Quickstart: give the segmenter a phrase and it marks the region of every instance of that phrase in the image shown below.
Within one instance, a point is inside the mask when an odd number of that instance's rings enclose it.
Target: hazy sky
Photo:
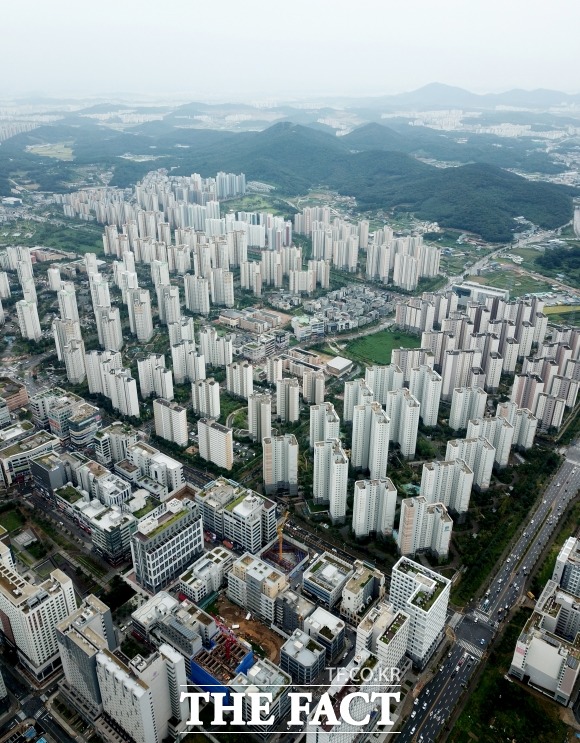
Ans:
[[[434,81],[465,87],[476,92],[499,91],[515,87],[545,87],[580,93],[580,2],[576,0],[286,0],[51,0],[2,0],[0,10],[0,97],[30,93],[92,95],[120,93],[185,94],[193,98],[257,99],[330,95],[377,95],[413,89]]]

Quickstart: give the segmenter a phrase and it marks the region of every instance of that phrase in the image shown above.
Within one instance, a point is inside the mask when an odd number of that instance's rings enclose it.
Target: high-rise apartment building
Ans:
[[[180,446],[185,447],[188,442],[187,415],[187,409],[176,403],[162,397],[153,400],[153,409],[156,435],[161,437]]]
[[[206,316],[210,313],[210,289],[209,280],[202,275],[184,274],[184,280],[185,302],[187,309],[194,313]]]
[[[95,314],[99,343],[105,350],[118,351],[123,348],[124,342],[119,307],[113,307],[104,308],[98,307]]]
[[[486,438],[456,439],[448,441],[445,456],[445,461],[461,459],[472,470],[474,475],[473,482],[479,489],[483,491],[489,488],[495,455],[495,449]]]
[[[375,399],[373,390],[368,386],[364,379],[357,379],[345,382],[344,393],[343,418],[345,422],[351,422],[353,418],[353,411],[355,406],[373,402]]]
[[[264,438],[271,436],[271,395],[260,393],[253,393],[248,399],[248,426],[252,439],[260,442]]]
[[[57,298],[61,320],[69,320],[79,322],[79,316],[76,296],[75,285],[71,282],[63,282],[57,293]]]
[[[450,461],[436,461],[427,463],[423,465],[420,495],[424,497],[429,504],[439,502],[443,503],[449,509],[459,514],[463,513],[468,510],[474,478],[473,470],[461,459],[457,459]]]
[[[213,377],[206,379],[201,379],[192,383],[192,403],[193,411],[196,415],[208,418],[219,418],[220,414],[220,404],[219,383],[215,381]]]
[[[236,396],[246,399],[253,393],[253,367],[248,361],[236,362],[226,365],[226,388],[228,392]]]
[[[387,416],[390,420],[390,440],[399,444],[402,456],[411,460],[415,455],[418,428],[420,412],[420,403],[405,387],[388,393],[385,407]]]
[[[212,327],[206,326],[200,329],[199,338],[199,347],[200,353],[205,357],[205,363],[211,366],[226,366],[232,362],[233,358],[233,343],[231,335],[218,336],[216,329]]]
[[[324,402],[325,394],[325,377],[323,371],[304,370],[303,374],[302,385],[302,390],[304,401],[310,404],[320,405]]]
[[[108,377],[108,395],[114,408],[119,411],[125,416],[139,418],[140,412],[137,391],[137,383],[132,377],[129,369],[116,369],[109,372]]]
[[[130,330],[137,338],[140,342],[149,342],[152,338],[154,334],[150,293],[148,289],[132,289],[127,292],[127,302],[129,317]]]
[[[262,438],[263,454],[263,476],[265,493],[269,494],[281,490],[287,491],[291,494],[296,494],[298,486],[298,444],[296,438],[292,433],[278,436]]]
[[[352,527],[356,537],[365,537],[372,533],[384,535],[390,535],[393,531],[397,498],[397,491],[389,478],[369,480],[360,480],[355,482]]]
[[[314,451],[313,497],[315,503],[328,503],[330,516],[333,522],[339,523],[344,521],[346,513],[348,474],[349,461],[338,439],[331,439],[314,443]]]
[[[395,610],[403,611],[410,616],[410,628],[407,649],[407,653],[417,666],[424,667],[439,643],[444,631],[451,584],[450,580],[406,557],[401,557],[392,570],[389,600]]]
[[[276,381],[276,408],[277,418],[284,422],[295,422],[299,420],[300,410],[299,396],[300,388],[298,380],[294,378],[281,378]]]
[[[454,430],[466,429],[469,419],[480,418],[484,416],[487,400],[487,393],[479,387],[454,388],[452,396],[451,410],[449,420],[449,426]]]
[[[402,388],[404,384],[404,377],[402,369],[395,364],[391,364],[386,366],[380,366],[376,365],[368,367],[365,372],[365,382],[368,388],[372,390],[374,395],[374,399],[382,405],[386,403],[388,392]]]
[[[439,405],[441,397],[442,383],[442,377],[430,367],[426,365],[422,365],[411,369],[410,375],[409,392],[420,402],[420,416],[425,427],[437,426]]]
[[[310,406],[310,437],[309,435],[310,448],[313,448],[315,441],[324,441],[328,439],[335,439],[340,438],[340,419],[336,412],[332,403],[326,402],[321,403],[323,404]]]
[[[386,477],[390,432],[390,421],[379,402],[373,402],[355,406],[353,410],[351,462],[354,469],[368,471],[370,480],[381,479]]]
[[[0,564],[0,609],[3,618],[2,631],[7,644],[16,649],[19,661],[29,674],[40,682],[52,674],[60,664],[56,634],[56,625],[62,620],[76,610],[76,600],[72,580],[60,570],[54,570],[48,579],[39,584],[33,584],[24,579],[13,569],[5,564]]]
[[[398,533],[398,547],[401,554],[407,556],[414,557],[417,552],[428,552],[438,559],[446,559],[448,555],[453,523],[443,503],[428,503],[424,496],[403,499],[401,506],[401,512]]]
[[[16,307],[19,327],[22,337],[29,340],[38,341],[42,335],[36,302],[24,299],[16,302]]]
[[[467,432],[466,438],[471,438],[482,437],[486,438],[495,449],[495,453],[494,460],[498,467],[505,467],[508,463],[514,435],[514,428],[505,417],[483,417],[482,418],[474,419],[468,421]]]
[[[212,462],[218,466],[231,471],[233,464],[233,434],[232,429],[218,423],[213,419],[201,418],[198,422],[197,426],[198,434],[199,454],[202,459]]]

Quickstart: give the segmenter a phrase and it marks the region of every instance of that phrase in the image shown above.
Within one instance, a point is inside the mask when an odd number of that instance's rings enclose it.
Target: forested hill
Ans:
[[[283,122],[262,131],[238,133],[166,127],[158,121],[129,132],[112,131],[77,119],[74,124],[44,126],[6,141],[0,148],[0,192],[9,194],[11,173],[26,174],[44,190],[68,190],[75,181],[75,167],[94,164],[100,169],[112,169],[114,173],[111,185],[130,186],[152,168],[165,167],[175,175],[197,172],[209,177],[219,171],[245,172],[248,180],[258,180],[275,185],[281,194],[292,196],[305,193],[309,188],[326,186],[343,194],[354,196],[362,209],[390,209],[399,207],[446,226],[471,231],[490,241],[509,241],[515,227],[514,217],[522,215],[542,227],[555,228],[571,220],[573,189],[524,179],[488,162],[490,148],[483,147],[481,162],[473,145],[474,162],[456,167],[438,168],[421,161],[418,156],[428,151],[409,141],[409,133],[374,124],[342,137],[301,125]],[[61,162],[26,150],[29,145],[61,141],[68,142],[74,155],[73,161]],[[448,139],[444,144],[451,160],[459,144]],[[143,161],[123,157],[128,151],[134,156],[143,156]],[[420,137],[433,138],[433,133],[421,133]]]

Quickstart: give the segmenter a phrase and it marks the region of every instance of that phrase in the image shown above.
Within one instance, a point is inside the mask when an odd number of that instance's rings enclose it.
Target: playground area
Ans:
[[[239,625],[238,629],[233,630],[236,636],[249,642],[255,651],[261,649],[268,659],[275,662],[279,660],[280,647],[284,644],[284,638],[256,619],[246,620],[247,611],[228,600],[225,595],[220,595],[217,601],[219,614],[230,629],[235,624]]]

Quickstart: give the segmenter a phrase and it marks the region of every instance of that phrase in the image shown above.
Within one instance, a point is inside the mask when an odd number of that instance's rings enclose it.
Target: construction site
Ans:
[[[278,539],[266,546],[259,555],[263,561],[279,569],[287,576],[309,560],[309,553],[307,547],[296,542],[285,536],[280,540]]]
[[[219,684],[227,686],[240,670],[244,670],[244,661],[252,652],[251,645],[235,637],[233,633],[221,632],[214,637],[215,645],[209,650],[203,649],[191,660],[191,675],[193,680],[202,681],[206,686],[211,684],[204,676],[203,671],[212,679]],[[251,665],[248,659],[247,664]]]
[[[217,600],[217,606],[221,617],[229,627],[237,625],[233,631],[237,637],[246,640],[256,650],[261,650],[265,656],[274,662],[278,662],[280,648],[286,639],[255,618],[246,619],[247,611],[233,603],[224,595],[220,595]]]
[[[283,532],[285,525],[290,513],[286,512],[277,527],[277,538],[264,547],[259,556],[263,561],[280,570],[287,576],[307,562],[309,558],[309,552],[306,546],[287,536]]]

